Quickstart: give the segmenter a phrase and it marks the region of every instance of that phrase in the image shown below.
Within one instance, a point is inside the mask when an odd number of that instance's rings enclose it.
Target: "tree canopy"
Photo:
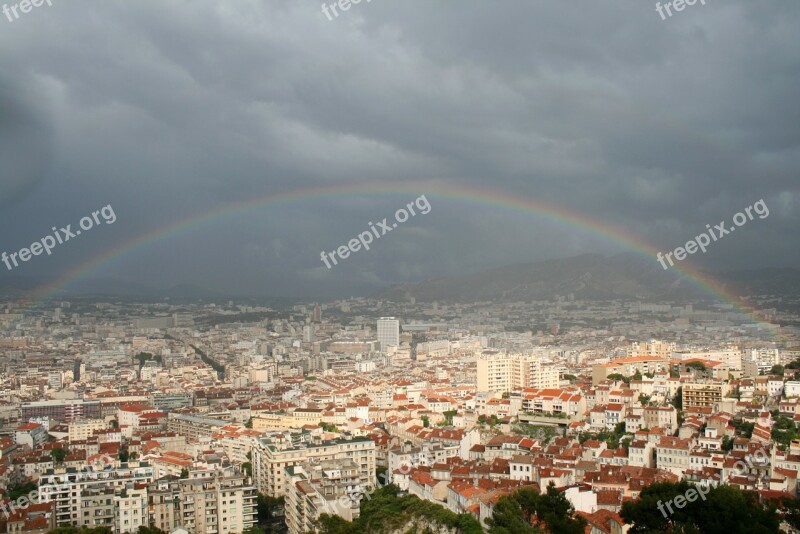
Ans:
[[[585,520],[573,517],[574,509],[563,493],[557,490],[551,482],[545,494],[539,494],[532,488],[523,488],[507,496],[500,498],[494,508],[493,517],[487,521],[489,525],[489,534],[536,534],[544,532],[549,532],[562,534],[583,534],[585,526]]]
[[[774,505],[761,506],[754,495],[727,485],[706,489],[704,494],[686,481],[675,483],[666,482],[653,484],[643,489],[637,501],[625,501],[620,514],[625,522],[632,525],[628,534],[679,532],[684,533],[730,534],[747,533],[764,534],[778,532],[779,519]],[[675,497],[680,497],[679,503],[683,504],[682,508],[677,507]]]

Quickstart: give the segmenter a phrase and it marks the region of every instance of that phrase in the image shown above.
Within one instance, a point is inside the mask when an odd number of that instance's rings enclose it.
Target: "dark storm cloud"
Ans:
[[[53,132],[47,116],[37,105],[34,99],[17,80],[7,79],[4,73],[0,73],[0,178],[0,207],[10,206],[32,192],[49,170],[52,162]]]
[[[711,268],[798,264],[798,203],[800,44],[795,37],[800,8],[796,3],[732,1],[696,5],[663,22],[650,1],[592,2],[438,2],[383,0],[363,2],[329,22],[316,1],[125,1],[55,3],[12,22],[0,20],[0,188],[3,198],[1,249],[19,249],[49,226],[68,222],[110,202],[121,217],[110,233],[84,240],[59,256],[28,266],[30,271],[55,274],[142,233],[248,198],[319,185],[428,180],[484,187],[565,207],[623,227],[666,250],[685,242],[703,229],[764,197],[772,214],[696,260]],[[328,272],[319,260],[320,250],[330,250],[414,198],[360,195],[322,199],[235,213],[138,250],[108,266],[106,273],[158,286],[191,282],[234,293],[329,294],[474,270],[489,266],[592,252],[617,252],[619,247],[587,230],[535,216],[432,196],[433,212],[411,221],[369,251]]]

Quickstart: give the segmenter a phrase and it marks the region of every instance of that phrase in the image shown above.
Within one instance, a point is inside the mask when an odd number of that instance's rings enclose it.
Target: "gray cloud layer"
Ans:
[[[255,0],[53,1],[11,22],[0,17],[0,250],[15,251],[45,234],[51,226],[67,224],[111,202],[120,220],[112,227],[26,264],[12,274],[58,274],[131,238],[228,203],[301,188],[359,182],[437,181],[484,188],[559,205],[623,227],[666,252],[702,231],[763,197],[772,212],[693,260],[705,267],[720,269],[798,264],[800,41],[796,40],[800,7],[795,1],[707,0],[662,22],[652,1],[595,2],[374,0],[356,5],[330,22],[321,12],[319,2]],[[434,209],[329,272],[319,260],[319,251],[332,249],[413,198],[361,194],[304,201],[238,213],[141,247],[97,272],[159,286],[190,282],[226,292],[254,294],[330,294],[476,270],[483,267],[591,252],[618,252],[620,246],[570,225],[489,206],[429,196]]]

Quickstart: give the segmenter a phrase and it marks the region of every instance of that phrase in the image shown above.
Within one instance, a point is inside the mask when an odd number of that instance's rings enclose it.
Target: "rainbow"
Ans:
[[[398,183],[359,182],[299,189],[254,198],[224,205],[218,208],[180,220],[137,236],[93,257],[65,273],[50,283],[37,289],[30,298],[34,304],[48,300],[76,280],[115,260],[153,243],[168,239],[201,226],[251,210],[306,201],[342,197],[388,195],[427,195],[529,213],[563,224],[569,225],[589,234],[597,235],[654,262],[658,249],[622,228],[551,203],[475,186],[466,186],[437,181],[415,182],[410,181]],[[685,263],[671,268],[681,274],[693,285],[716,300],[727,303],[756,322],[773,327],[759,318],[752,307],[740,297],[706,274]]]

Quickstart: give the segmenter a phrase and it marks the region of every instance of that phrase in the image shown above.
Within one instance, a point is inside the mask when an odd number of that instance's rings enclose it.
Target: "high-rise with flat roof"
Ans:
[[[380,350],[385,352],[390,346],[399,346],[400,342],[399,324],[399,320],[393,317],[382,317],[377,322],[377,338],[380,344]]]

